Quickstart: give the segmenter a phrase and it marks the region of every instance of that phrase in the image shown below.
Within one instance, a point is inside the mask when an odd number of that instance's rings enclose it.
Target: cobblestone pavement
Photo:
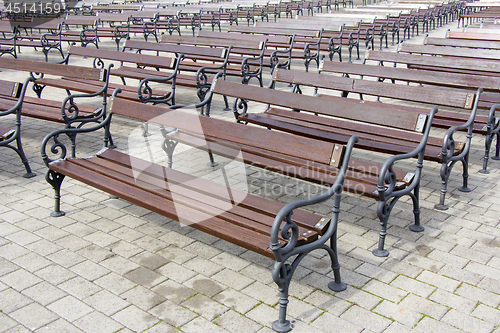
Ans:
[[[25,180],[18,157],[10,150],[0,148],[0,332],[178,332],[271,332],[270,325],[277,317],[278,292],[270,273],[273,261],[108,195],[71,179],[63,182],[62,207],[67,216],[56,218],[49,216],[53,206],[53,192],[44,179],[45,167],[40,159],[39,146],[44,135],[59,125],[25,118],[23,122],[23,144],[37,177]],[[342,293],[333,293],[326,287],[332,276],[328,258],[318,252],[307,257],[296,272],[290,290],[289,316],[294,319],[294,332],[500,332],[500,255],[499,200],[500,161],[492,161],[489,175],[480,174],[484,139],[476,135],[473,139],[470,174],[471,193],[459,193],[460,176],[457,168],[451,178],[447,212],[432,209],[439,196],[439,167],[437,163],[425,162],[421,193],[422,217],[425,232],[413,233],[407,227],[412,222],[411,205],[408,199],[398,203],[391,217],[387,240],[390,257],[376,258],[371,253],[378,239],[378,221],[375,213],[376,201],[351,194],[343,194],[338,240],[342,277],[349,287]],[[322,189],[250,167],[245,167],[246,173],[231,177],[233,186],[285,202],[316,193]],[[216,180],[220,177],[208,167],[206,154],[195,149],[179,147],[174,158],[174,168]],[[116,117],[112,130],[119,149],[128,150],[129,132],[142,124]],[[81,155],[97,151],[102,143],[98,134],[80,137],[78,144],[87,148]],[[222,101],[217,100],[212,116],[232,120],[232,114],[222,110]],[[194,91],[181,89],[180,103],[194,103]],[[3,71],[0,78],[23,80],[27,74]],[[356,152],[354,156],[383,162],[383,156]],[[42,59],[42,53],[24,50],[20,58]],[[327,215],[331,206],[324,204],[311,207],[316,212]],[[66,93],[56,90],[45,92],[60,100]],[[90,64],[89,59],[72,59],[73,64]],[[446,27],[431,32],[436,36],[444,36]],[[2,127],[13,125],[13,119],[2,119]],[[251,112],[262,111],[262,106],[254,105]],[[417,43],[422,41],[420,36],[410,40]],[[217,157],[222,166],[229,162]],[[158,162],[165,157],[157,153]],[[448,26],[457,29],[455,21]]]

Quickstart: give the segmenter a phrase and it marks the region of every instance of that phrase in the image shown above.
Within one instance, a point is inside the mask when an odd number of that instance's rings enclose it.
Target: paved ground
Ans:
[[[32,167],[38,173],[35,178],[25,179],[17,156],[7,148],[0,151],[0,332],[178,332],[271,332],[270,325],[277,317],[278,292],[270,274],[271,260],[172,221],[69,179],[63,182],[63,208],[67,215],[56,219],[49,215],[53,207],[52,190],[44,179],[45,167],[41,161],[39,149],[43,136],[58,125],[31,119],[23,119],[23,143]],[[387,241],[390,252],[389,258],[375,258],[371,253],[377,242],[378,224],[375,213],[376,201],[349,194],[344,194],[339,232],[341,274],[348,287],[343,293],[333,293],[326,287],[332,276],[328,261],[321,253],[315,253],[303,261],[292,281],[289,314],[295,321],[295,332],[489,332],[499,332],[500,320],[500,240],[498,194],[500,163],[492,161],[489,175],[479,174],[483,147],[483,138],[477,135],[473,139],[470,185],[473,191],[465,194],[456,190],[461,181],[457,168],[452,177],[447,202],[451,208],[443,212],[432,209],[439,196],[439,169],[436,163],[425,163],[421,194],[422,218],[425,232],[413,233],[407,227],[411,222],[411,209],[407,200],[398,203],[391,217]],[[285,202],[316,193],[319,188],[247,167],[244,173],[230,175],[233,186]],[[218,180],[218,172],[206,167],[207,155],[196,150],[179,147],[175,157],[174,168]],[[142,124],[117,118],[113,130],[119,149],[125,150],[142,143],[136,139],[129,141],[129,133]],[[80,139],[79,144],[89,147],[83,154],[89,154],[101,146],[100,137],[89,135]],[[193,91],[182,90],[180,103],[195,103]],[[212,116],[231,120],[232,114],[222,111],[220,100]],[[26,75],[4,71],[0,78],[23,80]],[[317,213],[328,214],[330,207],[326,204],[312,207]],[[384,156],[354,153],[359,157],[382,161]],[[41,53],[25,51],[20,58],[41,58]],[[431,34],[444,37],[445,28],[441,28]],[[54,97],[62,98],[64,92],[48,92]],[[12,123],[12,119],[2,120],[2,127]],[[261,110],[263,106],[253,106],[252,112]],[[72,63],[90,63],[87,58]],[[165,158],[156,154],[157,162]],[[421,42],[421,36],[411,42]],[[223,166],[228,162],[218,158]]]

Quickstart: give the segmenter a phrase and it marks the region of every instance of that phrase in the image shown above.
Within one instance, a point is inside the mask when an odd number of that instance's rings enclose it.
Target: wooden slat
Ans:
[[[377,51],[369,50],[366,55],[367,60],[385,61],[406,64],[421,65],[446,68],[450,68],[464,70],[472,70],[486,72],[491,72],[500,73],[500,62],[488,60],[479,61],[471,59],[453,58],[454,57],[448,58],[427,56],[406,54],[400,54],[392,52]]]
[[[336,169],[322,164],[318,164],[314,162],[285,155],[270,154],[269,151],[257,148],[253,148],[242,144],[236,144],[215,138],[206,137],[198,140],[190,133],[179,131],[171,135],[174,140],[201,149],[213,152],[225,157],[234,158],[234,149],[241,149],[243,161],[247,164],[263,168],[267,170],[284,174],[288,176],[324,185],[332,185],[335,181],[337,173]],[[344,183],[344,190],[351,192],[374,198],[379,197],[373,193],[377,187],[378,174],[382,166],[362,161],[350,159],[349,165],[351,169]],[[407,173],[401,170],[395,169],[398,179],[402,179]]]
[[[134,106],[132,102],[127,102],[116,98],[110,102],[110,111],[143,120],[149,120],[162,125],[173,127],[197,133],[246,144],[255,147],[263,146],[272,151],[299,157],[326,164],[329,164],[334,145],[317,140],[306,140],[300,137],[263,129],[207,117],[189,114],[183,111],[172,112],[165,108],[158,106],[146,105],[138,103]],[[245,89],[252,87],[247,85],[240,85]],[[224,127],[224,131],[219,130]],[[287,145],[282,144],[287,141]]]
[[[447,37],[451,39],[462,39],[473,40],[490,41],[499,42],[500,40],[500,33],[496,34],[490,33],[477,33],[469,32],[449,31],[451,32],[447,33]]]
[[[13,97],[15,98],[19,97],[20,92],[22,87],[22,84],[15,82],[0,80],[0,95],[5,96]],[[1,57],[0,56],[0,61],[5,58]]]
[[[9,139],[15,132],[14,130],[2,127],[0,127],[0,141],[3,141]]]
[[[247,97],[241,96],[241,97],[255,100],[277,105],[273,100],[285,100],[289,103],[281,103],[280,106],[329,115],[352,120],[357,120],[373,124],[378,124],[396,128],[411,130],[414,131],[418,120],[418,114],[410,113],[402,111],[397,112],[383,107],[366,107],[362,104],[355,105],[342,103],[342,100],[335,104],[326,102],[323,100],[318,100],[314,97],[277,91],[267,92],[267,99],[263,101],[263,96],[259,96],[257,92],[251,95],[249,90]],[[274,75],[274,79],[283,82],[289,82],[304,85],[349,92],[354,91],[355,80],[350,78],[337,77],[322,74],[276,69]],[[264,95],[265,92],[259,94]],[[278,96],[282,98],[274,98]]]
[[[377,66],[362,64],[342,62],[326,61],[323,64],[323,72],[330,72],[346,74],[351,74],[406,81],[407,82],[412,82],[435,85],[446,87],[453,87],[477,89],[481,87],[487,91],[498,91],[500,88],[500,78],[488,76],[474,75],[468,75],[457,73],[451,73],[431,71],[419,70],[397,67],[383,66]]]
[[[99,160],[111,161],[116,164],[115,170],[132,177],[137,177],[137,172],[141,170],[141,176],[140,181],[147,182],[146,186],[156,186],[163,184],[161,187],[172,185],[176,185],[185,189],[178,188],[179,194],[182,190],[189,197],[193,198],[202,195],[198,200],[202,203],[217,206],[222,210],[227,209],[228,192],[235,198],[239,198],[238,205],[231,208],[230,213],[251,219],[256,223],[261,224],[269,228],[271,227],[275,216],[284,205],[273,200],[270,200],[241,191],[224,186],[205,179],[193,176],[140,159],[129,155],[111,150],[107,150],[99,156]],[[325,230],[316,228],[316,224],[322,217],[316,214],[301,210],[297,210],[297,214],[294,213],[292,218],[300,227],[309,230],[316,230],[321,233]],[[211,198],[217,199],[218,201],[211,202]],[[101,162],[97,161],[93,162],[101,165]]]
[[[152,67],[165,68],[172,69],[174,64],[174,59],[167,57],[158,57],[150,55],[146,55],[133,53],[128,53],[124,52],[89,48],[85,47],[81,47],[72,45],[69,50],[69,54],[89,57],[113,60],[139,64],[139,65]]]
[[[196,45],[213,46],[226,47],[231,46],[236,48],[251,49],[263,49],[263,41],[256,41],[240,39],[235,38],[231,40],[226,39],[222,39],[207,37],[178,36],[174,35],[168,35],[164,34],[161,38],[161,43],[167,43]]]
[[[496,60],[500,59],[500,50],[485,49],[483,50],[472,49],[468,49],[453,47],[438,46],[430,45],[420,45],[404,43],[399,47],[399,52],[406,53],[412,53],[434,55],[459,57],[481,59],[485,59]]]
[[[156,43],[145,42],[143,41],[128,40],[126,43],[126,48],[132,48],[140,50],[158,51],[161,52],[176,53],[181,54],[179,53],[194,55],[212,57],[218,58],[220,59],[224,57],[225,48],[214,48],[202,47],[194,46],[193,44],[189,45],[183,45]]]
[[[105,175],[94,172],[73,163],[69,160],[63,160],[58,162],[50,164],[49,168],[53,170],[85,183],[137,205],[172,219],[178,219],[176,207],[183,210],[185,219],[183,222],[186,224],[190,222],[192,227],[249,249],[256,252],[270,257],[272,254],[268,252],[269,242],[269,238],[245,228],[242,228],[200,211],[186,206],[177,207],[174,203],[154,194],[142,189],[128,185]]]
[[[319,31],[311,30],[304,30],[294,29],[294,30],[283,28],[285,29],[275,28],[262,28],[242,26],[233,26],[235,25],[229,27],[229,32],[250,33],[256,34],[271,35],[277,35],[292,36],[295,34],[300,36],[313,37],[319,37]]]
[[[447,46],[459,47],[485,49],[500,49],[500,42],[491,41],[475,40],[464,40],[460,39],[446,38],[426,37],[424,40],[424,44],[428,45]]]

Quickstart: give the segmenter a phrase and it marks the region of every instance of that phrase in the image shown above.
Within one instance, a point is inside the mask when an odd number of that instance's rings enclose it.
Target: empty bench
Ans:
[[[266,130],[187,113],[183,110],[177,111],[158,106],[147,105],[116,97],[117,89],[109,103],[109,110],[104,121],[92,128],[82,129],[63,129],[47,134],[42,143],[42,157],[48,168],[46,178],[55,191],[55,209],[52,216],[65,215],[60,209],[60,188],[65,177],[70,177],[159,214],[276,260],[272,275],[281,292],[279,318],[272,325],[275,330],[287,333],[292,327],[286,316],[289,286],[296,267],[307,254],[316,249],[326,250],[332,261],[334,280],[328,286],[335,291],[343,291],[346,287],[340,277],[336,245],[336,234],[342,188],[355,138],[351,138],[346,146]],[[229,188],[225,185],[199,178],[111,149],[103,149],[91,157],[81,158],[68,157],[60,137],[66,135],[74,135],[84,132],[104,130],[107,134],[113,115],[120,115],[180,129],[174,133],[189,133],[197,138],[204,134],[217,132],[219,136],[246,142],[251,136],[253,148],[261,150],[261,156],[279,153],[292,159],[304,159],[326,164],[336,170],[336,177],[332,187],[323,194],[309,199],[296,201],[286,205],[264,198]],[[325,201],[333,196],[333,208],[331,217],[311,213],[299,208]],[[52,147],[57,147],[59,152],[53,155]],[[164,141],[169,140],[167,133]]]
[[[414,223],[410,228],[415,231],[422,231],[418,198],[420,177],[423,160],[426,153],[425,147],[434,115],[438,110],[434,108],[429,114],[396,110],[382,106],[365,108],[359,103],[353,103],[340,99],[334,103],[330,100],[266,88],[245,85],[219,80],[212,84],[210,93],[201,105],[209,103],[214,93],[235,98],[233,109],[240,122],[251,122],[271,129],[280,121],[274,119],[274,115],[269,114],[268,120],[256,121],[257,114],[246,112],[250,100],[270,105],[269,109],[277,112],[288,113],[293,117],[299,113],[293,110],[301,110],[322,115],[335,113],[338,117],[343,117],[340,128],[328,127],[338,120],[303,113],[304,117],[313,118],[314,120],[307,119],[291,120],[288,125],[278,129],[301,136],[306,140],[312,138],[323,142],[344,144],[354,132],[361,137],[357,147],[362,149],[379,151],[393,155],[382,165],[365,161],[351,159],[350,166],[352,173],[348,174],[344,187],[346,191],[352,192],[376,199],[378,203],[377,213],[381,225],[378,247],[372,251],[376,256],[386,256],[390,253],[384,248],[388,220],[393,207],[400,197],[408,195],[412,198],[414,206]],[[218,133],[207,135],[213,143],[207,149],[211,152],[223,155],[228,154],[224,147],[235,145],[241,149],[247,149],[246,162],[275,171],[280,171],[290,176],[322,184],[331,184],[331,170],[327,164],[312,163],[307,160],[299,160],[277,155],[273,159],[260,157],[258,150],[248,148],[250,141],[231,142],[230,138],[221,139]],[[176,133],[170,137],[175,142],[180,142],[197,147],[204,147],[197,138],[180,133]],[[417,157],[416,169],[411,171],[398,169],[393,165],[397,160]],[[374,134],[377,125],[398,127],[399,131],[393,131],[394,135],[384,140]],[[359,126],[349,121],[355,119],[363,123]],[[398,139],[402,134],[408,139],[405,143]],[[436,155],[441,154],[441,149],[433,149]],[[307,121],[311,122],[309,126],[303,126]],[[168,153],[171,160],[173,150]],[[249,132],[255,127],[250,126]]]

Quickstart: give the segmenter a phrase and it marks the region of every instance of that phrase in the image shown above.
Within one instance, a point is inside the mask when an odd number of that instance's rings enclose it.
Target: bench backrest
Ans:
[[[500,42],[490,41],[467,40],[448,38],[427,37],[423,40],[425,45],[448,46],[469,48],[490,49],[500,49]]]
[[[144,50],[183,54],[184,54],[184,57],[197,56],[220,58],[224,59],[228,48],[212,47],[201,47],[190,45],[180,45],[164,43],[153,43],[141,41],[131,40],[127,40],[124,48],[130,48],[140,50]]]
[[[268,104],[291,109],[296,109],[350,120],[357,121],[413,131],[421,131],[427,115],[421,115],[417,113],[389,109],[382,106],[380,108],[366,107],[362,104],[358,103],[332,103],[320,98],[283,91],[253,86],[246,86],[223,80],[218,80],[215,85],[213,92],[219,94]],[[316,75],[315,79],[319,80],[319,84],[328,80],[328,75]],[[347,78],[341,78],[346,87],[352,85],[354,80]],[[290,73],[293,71],[278,69],[278,72]],[[281,75],[275,74],[276,77]]]
[[[320,30],[309,30],[299,29],[277,28],[261,28],[257,27],[237,26],[233,26],[235,25],[229,27],[228,31],[231,32],[248,33],[252,34],[273,35],[278,35],[291,36],[295,35],[305,37],[316,37],[316,38],[320,36]]]
[[[174,35],[163,35],[161,38],[161,43],[185,44],[188,45],[198,45],[220,47],[225,47],[232,46],[233,48],[250,49],[256,49],[260,50],[265,46],[264,42],[265,38],[259,41],[255,41],[239,39],[235,38],[231,40],[221,39],[206,37],[179,36]]]
[[[292,31],[297,30],[311,30],[316,31],[322,28],[327,31],[340,31],[342,24],[334,23],[325,23],[325,21],[320,21],[313,24],[309,21],[304,21],[297,19],[281,19],[277,22],[263,22],[257,21],[254,25],[254,27],[263,28],[291,29]]]
[[[383,97],[435,105],[442,105],[470,109],[472,108],[475,94],[465,91],[425,87],[420,87],[357,79],[322,74],[302,72],[282,69],[277,69],[273,75],[273,80],[279,82],[284,82],[321,88]],[[397,121],[393,126],[398,127]]]
[[[151,55],[146,55],[134,53],[89,48],[72,45],[68,51],[68,55],[75,55],[96,58],[118,61],[131,63],[135,63],[142,66],[172,69],[175,64],[175,58],[165,57],[158,57]]]
[[[205,37],[221,39],[228,39],[232,40],[234,39],[241,40],[262,41],[267,39],[267,45],[275,43],[289,44],[291,40],[291,36],[274,36],[270,35],[262,36],[264,35],[241,34],[237,35],[233,33],[213,31],[207,30],[197,30],[197,37]]]
[[[105,74],[105,70],[96,68],[91,68],[80,66],[75,66],[60,64],[56,64],[44,62],[20,59],[16,59],[3,57],[0,57],[0,68],[47,74],[91,80],[104,80],[106,76]]]
[[[482,50],[463,48],[441,46],[429,45],[422,45],[403,43],[399,46],[398,51],[402,53],[411,53],[432,55],[447,56],[470,58],[487,59],[496,60],[500,59],[500,50],[496,50],[488,49]]]
[[[440,68],[450,68],[464,70],[471,70],[483,72],[500,73],[500,61],[485,60],[479,61],[472,59],[456,58],[448,57],[450,58],[416,55],[370,50],[366,52],[365,60],[384,61],[412,65],[419,65]]]
[[[447,37],[449,38],[458,39],[479,40],[490,41],[500,41],[500,34],[487,33],[465,32],[453,31],[451,31],[447,33]]]
[[[353,63],[329,61],[323,61],[320,65],[320,71],[325,72],[354,75],[367,76],[377,78],[400,80],[408,82],[413,82],[440,86],[445,87],[454,87],[468,89],[477,89],[481,87],[485,90],[492,91],[498,91],[500,88],[500,78],[491,76],[472,75],[468,74],[431,71],[421,70],[399,67],[383,66]]]
[[[158,124],[179,129],[197,134],[252,146],[270,151],[329,165],[339,166],[342,162],[342,149],[338,149],[343,146],[326,142],[265,129],[193,114],[183,110],[176,111],[160,106],[139,103],[113,96],[108,103],[108,111],[113,114],[117,114],[145,121],[152,121]],[[251,86],[233,83],[223,80],[218,80],[216,85],[228,83],[250,88]]]

